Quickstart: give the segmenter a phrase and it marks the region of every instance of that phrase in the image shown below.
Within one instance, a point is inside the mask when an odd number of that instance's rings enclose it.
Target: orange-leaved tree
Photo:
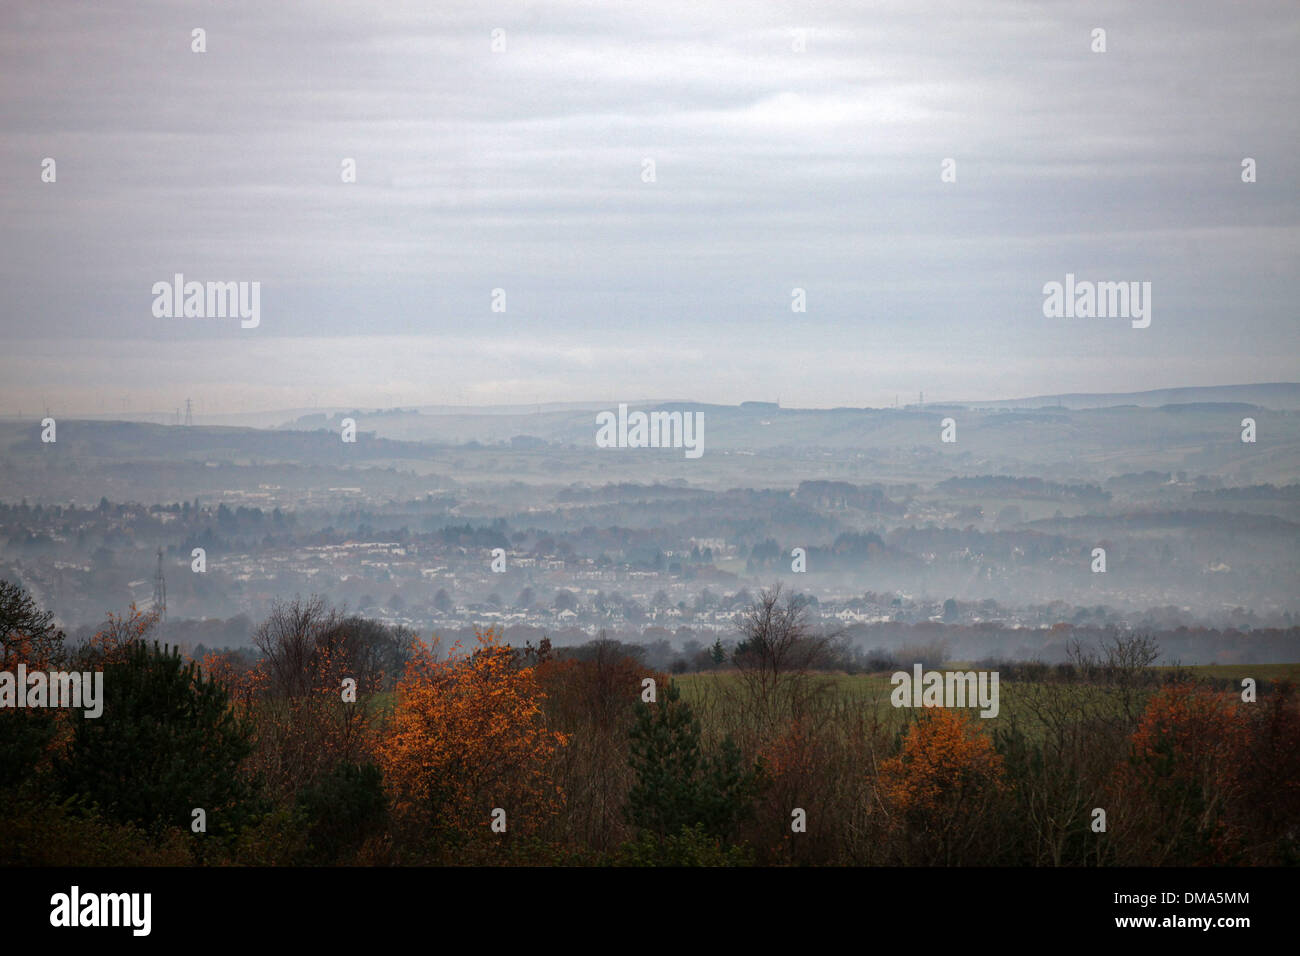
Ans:
[[[394,795],[398,816],[450,839],[487,830],[496,807],[506,811],[507,833],[532,831],[544,816],[556,811],[562,796],[550,777],[550,759],[567,741],[567,735],[547,729],[541,704],[544,697],[532,667],[522,666],[510,646],[503,643],[498,630],[476,631],[477,648],[465,656],[458,641],[447,658],[438,657],[436,640],[432,647],[418,641],[397,689],[397,700],[389,727],[376,748],[376,755]]]
[[[157,609],[141,612],[132,601],[128,614],[119,616],[109,612],[106,621],[81,650],[85,663],[94,663],[101,667],[114,663],[121,663],[129,659],[137,646],[143,644],[149,634],[159,623],[160,615]]]
[[[1112,842],[1120,854],[1120,861],[1153,865],[1191,865],[1232,862],[1241,848],[1241,835],[1236,828],[1234,810],[1241,797],[1241,771],[1249,757],[1251,729],[1244,706],[1235,696],[1188,683],[1167,686],[1151,697],[1130,742],[1130,759],[1118,769],[1113,787]]]
[[[979,721],[956,709],[936,708],[924,710],[905,736],[899,754],[880,763],[878,792],[904,862],[948,865],[980,861],[977,853],[985,841],[987,816],[998,796],[1005,791],[1002,757],[995,749],[990,735]]]
[[[251,711],[258,684],[255,668],[243,659],[239,653],[232,649],[227,648],[207,651],[198,662],[201,672],[207,679],[224,684],[228,689],[231,703],[246,713]]]

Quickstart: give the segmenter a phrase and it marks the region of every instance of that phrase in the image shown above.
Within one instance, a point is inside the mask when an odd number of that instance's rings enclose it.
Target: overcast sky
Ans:
[[[190,396],[204,413],[328,405],[480,404],[666,398],[824,406],[963,399],[1297,380],[1300,4],[1180,0],[1168,3],[888,2],[448,2],[68,2],[45,0],[0,6],[0,413],[172,410]],[[187,279],[261,282],[261,325],[244,330],[237,319],[154,318],[152,286],[180,271]],[[1125,318],[1044,318],[1042,286],[1070,272],[1083,280],[1152,282],[1151,327],[1135,330]],[[1243,157],[1257,160],[1257,183],[1241,182]],[[357,183],[340,181],[343,158],[356,159]],[[206,53],[190,52],[193,28],[206,29]],[[41,182],[43,158],[55,158],[57,182]],[[791,311],[793,288],[806,289],[807,312]],[[940,182],[943,159],[955,159],[956,183]],[[506,290],[506,313],[491,311],[492,289]],[[1092,52],[1096,27],[1106,29],[1106,53]]]

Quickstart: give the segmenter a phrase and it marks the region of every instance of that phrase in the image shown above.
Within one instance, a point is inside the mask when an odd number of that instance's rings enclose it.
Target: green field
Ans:
[[[991,728],[1012,718],[1033,738],[1042,733],[1041,715],[1045,706],[1052,710],[1068,702],[1084,711],[1103,718],[1142,709],[1154,686],[1136,688],[1128,694],[1113,686],[1078,683],[1043,683],[1000,678],[998,688],[999,708],[997,716],[987,720]],[[809,676],[827,690],[812,707],[816,720],[833,721],[852,714],[872,714],[881,724],[898,729],[917,716],[917,708],[894,708],[889,700],[893,686],[888,673],[860,674],[828,673]],[[707,737],[722,729],[738,730],[746,722],[737,709],[734,691],[740,689],[735,671],[715,673],[695,673],[672,677],[686,702],[690,703],[701,719]],[[1216,665],[1182,668],[1198,679],[1239,681],[1242,677],[1253,677],[1263,687],[1276,678],[1289,678],[1300,684],[1300,663],[1262,665]],[[970,707],[971,715],[979,714],[979,707]],[[1174,668],[1153,668],[1166,673]]]
[[[915,709],[895,709],[890,704],[891,683],[889,673],[868,674],[824,673],[809,676],[828,690],[818,706],[827,720],[851,711],[874,710],[882,722],[900,727],[915,715]],[[683,700],[691,704],[701,718],[706,736],[713,736],[719,725],[734,727],[738,716],[727,701],[727,691],[736,689],[737,676],[734,671],[675,674],[671,679],[681,691]],[[1300,663],[1260,665],[1212,665],[1182,668],[1199,678],[1238,681],[1245,677],[1253,677],[1262,686],[1275,679],[1289,678],[1300,685]],[[1004,679],[999,681],[999,712],[997,718],[990,718],[990,725],[1013,716],[1027,716],[1022,700],[1045,685]],[[372,699],[379,711],[381,722],[387,719],[396,703],[396,694],[390,691],[376,694]],[[1110,693],[1107,689],[1080,684],[1072,686],[1068,693],[1090,697]],[[965,669],[963,665],[951,665],[951,669]],[[1158,671],[1168,671],[1174,668],[1153,668]]]
[[[1277,679],[1290,679],[1300,684],[1300,663],[1249,665],[1207,665],[1180,668],[1198,678],[1239,680],[1250,676],[1261,683]],[[830,673],[821,675],[838,694],[865,699],[882,695],[887,697],[892,688],[889,673],[869,674]],[[681,688],[684,699],[689,700],[700,697],[705,682],[735,680],[734,672],[718,673],[702,672],[672,676],[673,681]],[[1015,682],[1004,680],[999,683],[1004,690]],[[966,669],[966,664],[953,664],[949,669]],[[1167,672],[1176,669],[1171,667],[1156,667],[1157,671]]]
[[[1199,676],[1209,678],[1225,678],[1237,680],[1247,677],[1253,678],[1258,682],[1270,681],[1276,679],[1289,679],[1300,684],[1300,663],[1277,664],[1209,665],[1184,668]],[[1156,668],[1160,670],[1167,670],[1171,668]]]

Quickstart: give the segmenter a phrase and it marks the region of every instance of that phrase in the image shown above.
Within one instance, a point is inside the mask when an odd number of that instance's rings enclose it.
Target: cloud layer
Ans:
[[[122,7],[55,1],[4,12],[0,27],[0,321],[8,348],[0,362],[0,408],[169,410],[191,395],[213,411],[312,404],[530,402],[659,395],[731,402],[754,398],[809,405],[883,404],[921,389],[935,399],[1293,379],[1297,346],[1297,67],[1300,9],[1290,2],[1242,4],[794,3],[136,3]],[[1044,319],[1041,288],[1069,272],[1091,279],[1152,281],[1153,324],[1139,331],[1124,321]],[[262,282],[262,324],[248,331],[227,320],[153,318],[150,287],[178,271],[190,278]],[[57,183],[40,182],[42,158],[56,158]],[[1242,184],[1240,161],[1258,162],[1258,183]],[[190,52],[192,28],[206,29],[207,53]],[[340,182],[342,158],[356,159],[357,183]],[[1106,29],[1107,53],[1091,52],[1093,28]],[[941,161],[956,160],[956,183],[940,182]],[[807,312],[791,312],[793,288],[806,289]],[[494,288],[506,290],[507,312],[490,311]]]

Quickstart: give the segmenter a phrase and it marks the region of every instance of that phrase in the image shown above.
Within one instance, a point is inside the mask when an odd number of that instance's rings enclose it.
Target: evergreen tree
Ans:
[[[734,842],[739,824],[751,815],[762,777],[761,765],[745,768],[738,748],[728,736],[717,755],[705,755],[700,746],[701,727],[690,706],[680,699],[680,691],[672,681],[658,704],[640,706],[632,729],[629,762],[637,777],[629,792],[626,814],[628,822],[661,838],[678,835],[682,829],[701,825],[711,837]]]
[[[71,711],[72,735],[66,751],[55,758],[54,775],[63,794],[97,804],[107,818],[146,826],[173,825],[189,829],[193,808],[205,809],[209,833],[233,827],[237,813],[247,808],[251,794],[238,769],[251,750],[252,727],[230,709],[227,688],[214,680],[205,680],[195,664],[182,662],[177,650],[135,643],[123,659],[104,667],[102,713],[93,719],[80,710]]]

